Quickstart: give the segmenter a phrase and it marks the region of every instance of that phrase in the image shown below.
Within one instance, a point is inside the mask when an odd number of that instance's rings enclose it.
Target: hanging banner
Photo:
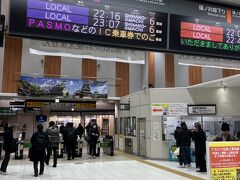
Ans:
[[[158,115],[162,116],[167,115],[172,116],[183,115],[187,115],[187,104],[181,103],[154,103],[151,108],[152,110],[152,114],[153,116]]]
[[[208,167],[207,173],[208,171],[208,179],[211,180],[236,180],[240,179],[240,142],[236,141],[237,142],[210,142],[209,141],[207,149]]]
[[[49,78],[37,77],[21,76],[18,89],[18,94],[21,96],[37,96],[35,97],[44,96],[58,96],[69,97],[90,98],[90,99],[107,98],[108,96],[108,88],[107,83],[106,81],[102,82],[97,81],[81,80],[71,79]]]
[[[93,59],[97,60],[112,61],[128,63],[139,64],[145,64],[145,52],[143,51],[138,51],[130,49],[116,48],[108,47],[100,45],[95,45],[77,44],[64,42],[44,41],[31,40],[30,42],[30,46],[29,50],[31,54],[45,55],[56,56],[61,56],[79,58]]]

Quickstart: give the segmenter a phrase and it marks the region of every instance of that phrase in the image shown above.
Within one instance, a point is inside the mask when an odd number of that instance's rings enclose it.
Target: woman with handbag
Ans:
[[[5,152],[5,155],[1,165],[0,172],[2,175],[6,175],[6,172],[7,168],[10,158],[10,154],[14,152],[15,152],[16,148],[16,147],[13,137],[13,132],[12,127],[8,127],[8,125],[5,125],[4,130],[3,140],[4,140],[3,148]]]

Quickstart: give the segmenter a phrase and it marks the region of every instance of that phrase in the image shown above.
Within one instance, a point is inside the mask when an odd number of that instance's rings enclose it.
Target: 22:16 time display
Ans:
[[[231,28],[225,30],[227,31],[226,34],[226,43],[231,44],[240,44],[240,30],[232,29],[233,28],[229,29]]]
[[[117,28],[115,29],[119,28],[119,24],[120,24],[121,17],[119,12],[110,12],[110,15],[106,15],[106,14],[105,10],[101,10],[95,9],[94,10],[93,9],[94,13],[93,19],[94,21],[93,26],[98,27],[102,27]],[[106,20],[107,18],[111,18],[107,20]]]
[[[155,28],[156,22],[155,13],[150,13],[150,17],[139,15],[124,13],[110,11],[95,9],[93,11],[93,19],[92,24],[95,28],[96,27],[116,29],[121,29],[127,31],[142,32],[146,32],[152,34],[156,33],[156,29]],[[137,9],[135,13],[138,13]]]

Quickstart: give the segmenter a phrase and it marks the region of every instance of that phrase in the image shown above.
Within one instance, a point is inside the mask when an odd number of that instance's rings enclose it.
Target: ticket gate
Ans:
[[[24,144],[24,141],[22,139],[22,134],[20,134],[18,140],[16,142],[16,146],[15,159],[23,159]]]
[[[82,152],[83,144],[82,140],[81,140],[79,135],[78,134],[77,140],[76,151],[76,155],[74,156],[78,157],[82,157]]]
[[[64,150],[64,144],[63,135],[61,134],[59,134],[60,141],[58,146],[57,153],[57,157],[59,158],[63,158]]]

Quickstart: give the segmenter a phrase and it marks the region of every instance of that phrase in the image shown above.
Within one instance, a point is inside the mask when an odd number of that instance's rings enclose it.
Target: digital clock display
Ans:
[[[175,15],[171,15],[171,27],[170,48],[171,50],[188,53],[204,54],[209,55],[223,57],[238,58],[240,53],[240,25],[230,23],[220,22],[197,18]]]
[[[157,50],[166,49],[167,45],[167,13],[158,12],[147,7],[149,3],[145,2],[146,6],[145,8],[139,8],[129,2],[129,4],[125,4],[120,0],[116,1],[90,0],[12,0],[11,3],[10,30],[10,34],[14,34],[44,38],[50,38],[93,43],[104,44],[153,50]]]

